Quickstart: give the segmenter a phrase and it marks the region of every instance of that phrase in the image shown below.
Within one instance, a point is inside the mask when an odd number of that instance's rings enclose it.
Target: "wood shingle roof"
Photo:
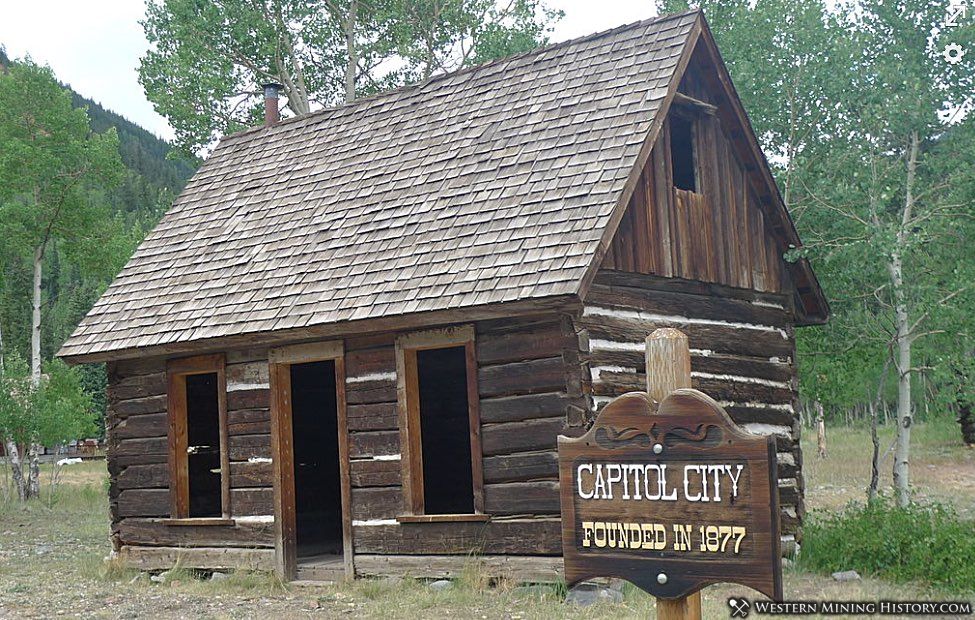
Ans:
[[[638,23],[515,56],[264,128],[250,130],[224,138],[58,353],[77,360],[110,358],[135,349],[328,324],[577,294],[672,81],[698,14],[693,12]]]

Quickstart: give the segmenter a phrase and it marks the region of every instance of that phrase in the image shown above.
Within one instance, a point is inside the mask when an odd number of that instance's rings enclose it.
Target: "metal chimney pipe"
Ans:
[[[267,83],[263,85],[265,102],[265,127],[270,127],[275,125],[280,121],[279,104],[279,93],[282,85],[275,83]]]

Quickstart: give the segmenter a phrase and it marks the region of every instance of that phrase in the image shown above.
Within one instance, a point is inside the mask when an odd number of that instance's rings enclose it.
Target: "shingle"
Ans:
[[[78,356],[220,336],[516,300],[576,292],[664,95],[698,14],[692,12],[635,24],[511,57],[282,123],[229,136],[222,141],[61,349],[60,356]]]

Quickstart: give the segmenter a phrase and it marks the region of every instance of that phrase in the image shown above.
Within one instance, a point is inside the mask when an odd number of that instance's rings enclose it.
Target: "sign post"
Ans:
[[[647,393],[628,393],[607,404],[586,434],[577,439],[558,437],[565,581],[570,585],[592,577],[623,577],[657,598],[658,619],[701,619],[700,589],[712,583],[731,582],[749,586],[777,600],[782,598],[782,587],[774,439],[741,431],[714,400],[690,387],[690,358],[687,337],[676,329],[658,329],[646,339]]]

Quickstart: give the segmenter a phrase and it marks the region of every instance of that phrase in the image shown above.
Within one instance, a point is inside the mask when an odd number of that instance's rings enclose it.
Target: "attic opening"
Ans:
[[[695,131],[693,119],[680,114],[670,113],[669,118],[670,155],[672,170],[673,184],[676,189],[694,192],[698,192],[697,172],[696,167],[697,155],[695,151],[694,137]]]

